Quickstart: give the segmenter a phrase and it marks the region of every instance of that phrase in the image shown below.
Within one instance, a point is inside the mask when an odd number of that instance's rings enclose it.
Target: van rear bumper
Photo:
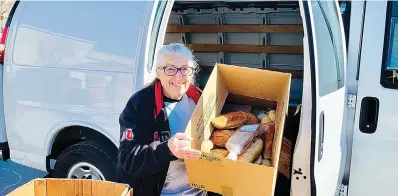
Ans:
[[[4,143],[0,143],[0,147],[1,155],[2,160],[5,161],[9,159],[10,157],[10,151],[9,147],[8,142],[2,142]]]

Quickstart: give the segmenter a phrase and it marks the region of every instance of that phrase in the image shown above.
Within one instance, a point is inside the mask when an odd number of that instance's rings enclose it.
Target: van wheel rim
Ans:
[[[84,162],[80,162],[76,164],[69,170],[67,177],[67,178],[76,179],[85,179],[102,180],[104,181],[105,179],[103,175],[98,168],[93,165],[89,163]]]

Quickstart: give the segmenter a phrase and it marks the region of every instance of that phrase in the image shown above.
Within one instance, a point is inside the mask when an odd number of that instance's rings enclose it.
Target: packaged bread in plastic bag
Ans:
[[[261,138],[256,137],[247,149],[245,149],[241,155],[238,155],[238,161],[246,162],[251,163],[258,161],[261,163],[262,157],[260,160],[259,158],[261,155],[261,151],[263,146],[263,142]]]
[[[224,147],[228,149],[229,153],[228,158],[233,160],[237,160],[238,156],[239,155],[251,144],[254,138],[268,131],[268,125],[255,124],[253,125],[246,125],[242,126],[238,129],[236,131],[228,140]]]

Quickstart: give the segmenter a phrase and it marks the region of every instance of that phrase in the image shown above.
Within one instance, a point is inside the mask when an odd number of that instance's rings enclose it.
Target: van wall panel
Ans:
[[[179,24],[178,17],[183,17],[183,24],[191,25],[208,24],[221,24],[225,25],[232,24],[256,24],[260,25],[267,24],[302,24],[302,22],[299,10],[295,10],[290,8],[280,8],[276,9],[268,8],[263,9],[259,8],[238,8],[234,10],[224,7],[218,7],[218,9],[190,9],[180,12],[175,12],[171,15],[171,19],[168,24]],[[268,68],[280,70],[303,70],[303,55],[289,54],[253,53],[221,52],[204,52],[194,51],[200,65],[203,66],[212,66],[216,63],[222,63],[238,65],[256,68]],[[303,46],[303,33],[251,33],[229,32],[207,33],[194,33],[185,33],[187,44],[238,44],[261,45],[290,45]],[[291,96],[292,99],[301,99],[302,91],[302,79],[292,79]],[[183,33],[179,34],[173,33],[166,37],[167,42],[176,40],[180,41],[177,36],[182,37]],[[207,75],[204,72],[200,76],[200,82],[205,83]]]

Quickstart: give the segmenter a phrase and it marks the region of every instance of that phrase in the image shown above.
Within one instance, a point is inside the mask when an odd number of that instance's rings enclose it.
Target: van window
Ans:
[[[157,6],[153,23],[152,28],[150,44],[149,48],[150,48],[148,56],[149,57],[147,67],[146,67],[148,72],[150,72],[154,66],[154,62],[155,54],[154,56],[155,50],[154,52],[155,46],[155,45],[158,39],[160,26],[161,26],[162,18],[164,14],[167,3],[166,1],[159,1]]]
[[[341,88],[344,84],[344,52],[344,48],[342,40],[342,28],[340,25],[339,18],[340,11],[338,10],[334,1],[317,1],[312,4],[314,16],[316,41],[317,42],[318,60],[319,92],[319,96],[324,96]]]
[[[127,72],[134,72],[136,69],[136,61],[140,39],[140,32],[144,14],[139,14],[133,10],[144,10],[146,4],[133,1],[119,2],[68,2],[32,1],[26,3],[26,7],[23,11],[19,24],[13,51],[13,62],[18,65],[48,67],[75,68],[80,69],[101,70]]]
[[[343,24],[344,28],[345,37],[346,41],[346,48],[348,51],[349,37],[350,22],[351,12],[351,2],[349,1],[339,1],[340,6],[340,10]]]
[[[389,1],[387,6],[386,27],[385,31],[384,50],[382,67],[381,78],[381,83],[385,88],[389,88],[398,89],[398,58],[398,2],[394,1]]]

